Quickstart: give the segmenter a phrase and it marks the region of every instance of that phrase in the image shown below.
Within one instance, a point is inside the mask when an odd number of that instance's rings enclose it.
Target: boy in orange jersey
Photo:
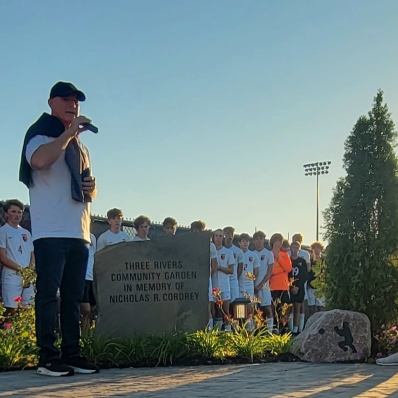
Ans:
[[[271,250],[274,256],[274,264],[273,273],[270,279],[270,286],[273,303],[274,312],[274,316],[276,319],[279,326],[279,330],[283,331],[285,325],[289,317],[289,311],[286,310],[286,305],[290,304],[289,285],[289,274],[292,270],[292,264],[289,255],[281,250],[282,244],[284,239],[281,234],[278,233],[271,236],[270,242]]]

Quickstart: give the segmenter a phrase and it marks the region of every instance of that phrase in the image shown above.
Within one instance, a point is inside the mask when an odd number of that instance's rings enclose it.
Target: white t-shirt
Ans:
[[[148,237],[145,239],[140,238],[138,235],[135,235],[133,239],[131,240],[134,241],[149,241],[150,239]]]
[[[213,242],[210,242],[210,272],[211,270],[211,263],[213,259],[217,259],[217,251],[216,247]]]
[[[233,254],[235,262],[234,269],[234,273],[230,275],[229,274],[230,280],[230,282],[234,282],[238,280],[237,275],[238,264],[241,263],[243,264],[243,252],[240,248],[233,244],[231,245],[233,246],[226,248],[233,252]]]
[[[235,265],[235,260],[232,251],[224,247],[217,251],[217,261],[219,266],[227,269],[229,265]],[[229,274],[225,274],[224,272],[218,270],[213,276],[212,281],[213,279],[213,286],[217,286],[223,292],[230,292],[230,281]]]
[[[210,289],[211,289],[213,285],[212,284],[211,267],[211,263],[213,259],[217,259],[217,251],[216,247],[213,242],[210,242],[210,270],[209,283]]]
[[[20,267],[25,268],[30,265],[31,257],[31,253],[34,251],[32,237],[29,231],[19,226],[16,229],[8,224],[4,224],[0,229],[0,248],[6,249],[6,256],[20,266]],[[3,265],[2,276],[2,283],[8,283],[14,280],[18,276],[15,271]]]
[[[243,270],[238,280],[239,284],[239,291],[245,291],[253,289],[254,283],[253,281],[247,278],[246,274],[249,273],[254,274],[254,269],[260,267],[260,263],[259,259],[257,255],[254,251],[248,250],[245,252],[243,252]]]
[[[130,237],[124,232],[120,231],[117,233],[112,232],[111,230],[107,230],[107,231],[100,235],[97,241],[97,252],[101,250],[105,247],[109,245],[117,244],[118,243],[131,241]]]
[[[300,249],[298,253],[298,256],[305,259],[306,263],[309,264],[311,263],[310,256],[309,252],[305,250]]]
[[[90,203],[83,203],[73,200],[71,196],[71,174],[65,160],[65,150],[61,155],[48,169],[42,170],[32,170],[32,174],[33,184],[29,187],[30,203],[30,213],[32,228],[33,240],[52,237],[73,238],[83,239],[87,242],[90,242]],[[31,139],[27,144],[25,156],[29,164],[34,153],[40,146],[51,142],[55,139],[45,136],[40,135]]]
[[[91,243],[90,241],[89,251],[89,255],[88,259],[86,275],[85,279],[91,281],[93,281],[93,271],[94,261],[94,257],[96,250],[96,239],[94,235],[90,233]]]
[[[273,253],[269,250],[264,248],[263,250],[255,252],[259,258],[260,264],[257,277],[255,281],[255,286],[257,286],[263,280],[266,275],[268,271],[269,266],[274,264],[274,257]],[[267,281],[264,286],[264,288],[268,287],[269,285],[269,281]]]

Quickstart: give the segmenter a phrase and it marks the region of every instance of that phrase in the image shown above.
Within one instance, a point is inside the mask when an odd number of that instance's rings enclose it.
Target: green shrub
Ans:
[[[93,362],[98,365],[107,366],[118,366],[120,362],[119,353],[120,355],[121,344],[115,339],[111,339],[95,338],[92,331],[88,336],[82,337],[81,342],[81,349],[82,355],[88,358]]]
[[[236,331],[227,335],[227,344],[231,349],[233,356],[244,358],[249,360],[252,364],[255,358],[261,358],[266,350],[267,345],[267,341],[270,337],[270,333],[266,329],[262,328],[257,330],[256,333],[249,332],[245,327],[238,327]]]
[[[95,336],[94,329],[91,329],[89,335],[81,337],[81,350],[83,355],[93,362],[102,367],[150,366],[167,366],[175,364],[177,359],[189,364],[189,360],[198,361],[225,361],[229,358],[241,358],[253,362],[264,358],[269,353],[276,356],[288,352],[290,345],[290,335],[270,335],[264,326],[260,327],[251,332],[247,331],[245,327],[235,326],[235,332],[225,332],[215,329],[211,330],[207,329],[188,334],[177,332],[160,336],[144,335],[134,335],[130,338],[122,339],[106,339]],[[34,326],[34,308],[28,308],[20,311],[0,328],[0,370],[20,369],[37,365],[37,351]],[[0,315],[4,310],[0,303]],[[60,339],[55,343],[60,348]]]
[[[325,238],[330,242],[327,251],[325,276],[326,296],[328,307],[363,312],[370,318],[373,331],[378,331],[382,325],[398,318],[398,290],[396,286],[398,278],[398,161],[395,152],[397,133],[387,107],[383,102],[383,92],[379,91],[375,97],[372,109],[366,117],[361,115],[345,143],[344,166],[347,175],[338,181],[330,204],[325,213]]]
[[[26,309],[22,309],[15,315],[5,320],[3,316],[0,317],[0,322],[4,322],[3,326],[0,330],[0,370],[5,370],[13,368],[23,368],[33,366],[35,366],[37,362],[37,351],[34,324],[34,308],[28,308]],[[0,314],[4,314],[4,308],[1,302],[0,305]]]
[[[116,357],[118,361],[118,366],[129,365],[137,365],[143,362],[149,355],[149,351],[152,349],[150,345],[151,343],[150,339],[146,336],[138,335],[134,335],[133,337],[125,339],[119,340],[116,347],[117,353]]]
[[[393,325],[389,327],[382,325],[380,331],[373,336],[377,342],[377,348],[378,350],[377,357],[386,356],[398,352],[398,330],[397,326]]]
[[[269,352],[273,355],[288,354],[290,351],[291,345],[293,341],[292,337],[290,333],[286,334],[279,335],[273,334],[268,336],[265,341],[265,351]]]
[[[215,358],[224,359],[226,355],[228,348],[226,342],[226,333],[220,331],[216,329],[211,330],[206,328],[205,330],[200,330],[194,333],[186,335],[189,355],[193,357],[209,358]]]
[[[178,332],[168,335],[164,335],[160,337],[152,336],[152,344],[154,347],[151,353],[151,357],[157,359],[157,367],[160,363],[164,366],[169,365],[173,365],[174,358],[179,358],[190,355],[189,354],[187,342],[186,335]]]

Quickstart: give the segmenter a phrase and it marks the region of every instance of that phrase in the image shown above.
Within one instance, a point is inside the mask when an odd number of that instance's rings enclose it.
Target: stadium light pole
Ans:
[[[316,240],[319,241],[319,176],[322,175],[328,174],[331,163],[331,161],[323,161],[319,162],[311,163],[303,165],[305,173],[305,176],[316,176]]]

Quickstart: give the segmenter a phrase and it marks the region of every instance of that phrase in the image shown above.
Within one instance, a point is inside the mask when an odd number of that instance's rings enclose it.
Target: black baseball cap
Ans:
[[[85,101],[86,98],[84,93],[76,88],[72,83],[64,82],[57,82],[52,88],[50,94],[50,99],[51,99],[55,97],[66,97],[70,95],[75,95],[79,102]]]

